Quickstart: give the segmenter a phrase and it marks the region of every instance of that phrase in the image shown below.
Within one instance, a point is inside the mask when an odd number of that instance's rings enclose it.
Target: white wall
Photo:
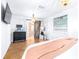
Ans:
[[[11,40],[10,36],[11,32],[10,31],[10,25],[7,25],[3,23],[1,25],[2,27],[1,32],[2,30],[1,35],[1,55],[2,59],[3,59],[3,58],[7,51],[11,43],[11,42],[10,38]]]
[[[1,31],[0,29],[1,33],[0,31],[1,35],[1,59],[3,59],[3,58],[7,51],[11,43],[10,36],[10,24],[6,24],[1,21],[0,23],[1,27]],[[4,7],[6,7],[6,0],[2,0],[1,2]]]
[[[68,10],[69,11],[68,14],[68,31],[69,35],[75,35],[77,38],[78,32],[78,13],[76,12],[78,12],[76,7],[73,7],[75,8],[70,8],[72,9]]]

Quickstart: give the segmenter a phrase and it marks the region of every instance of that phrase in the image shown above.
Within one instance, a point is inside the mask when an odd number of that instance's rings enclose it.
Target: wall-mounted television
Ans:
[[[3,5],[1,5],[1,19],[4,23],[9,24],[10,24],[12,14],[8,4],[7,2],[6,7],[5,9]]]
[[[2,3],[1,6],[1,20],[4,21],[5,15],[5,9]]]

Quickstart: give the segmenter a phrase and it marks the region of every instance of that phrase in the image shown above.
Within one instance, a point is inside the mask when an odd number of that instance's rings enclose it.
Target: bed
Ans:
[[[70,36],[68,37],[57,38],[53,40],[45,41],[46,42],[36,43],[36,44],[31,45],[27,47],[22,57],[22,59],[61,59],[61,58],[64,58],[65,59],[65,57],[67,57],[67,56],[71,56],[70,52],[74,51],[73,49],[74,49],[74,47],[77,47],[75,46],[77,42],[77,38]],[[74,57],[75,59],[78,59]],[[68,59],[68,58],[66,58],[66,59]],[[64,57],[64,56],[66,56]],[[76,49],[76,48],[75,48]],[[73,55],[72,55],[73,56]],[[73,58],[73,57],[72,57]],[[70,59],[71,59],[71,58]]]

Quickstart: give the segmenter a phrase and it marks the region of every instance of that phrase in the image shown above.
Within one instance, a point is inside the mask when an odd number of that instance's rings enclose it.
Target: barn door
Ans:
[[[34,39],[39,39],[40,33],[40,31],[41,21],[35,21],[34,26]]]

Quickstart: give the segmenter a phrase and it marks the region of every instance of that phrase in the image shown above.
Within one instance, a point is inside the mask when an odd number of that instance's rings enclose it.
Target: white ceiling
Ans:
[[[58,12],[60,12],[64,10],[61,6],[60,4],[60,0],[8,0],[9,5],[11,9],[12,13],[22,15],[30,18],[30,16],[31,18],[33,13],[34,13],[36,17],[40,18],[44,18],[49,17],[57,13]]]

